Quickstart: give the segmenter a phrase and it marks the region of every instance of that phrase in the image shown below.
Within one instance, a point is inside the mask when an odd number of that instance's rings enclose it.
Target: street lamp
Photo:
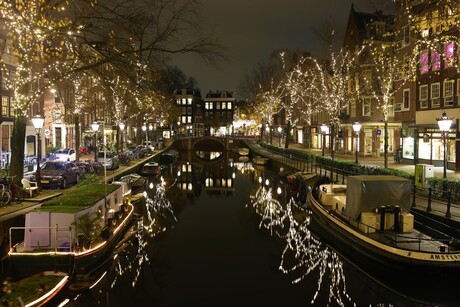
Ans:
[[[279,147],[281,147],[281,142],[282,134],[281,136],[282,129],[280,125],[277,129],[279,134]]]
[[[126,125],[122,122],[119,123],[120,132],[121,136],[120,134],[120,146],[122,152],[123,149],[123,135],[125,126]]]
[[[361,125],[362,126],[359,122],[355,122],[352,126],[356,136],[355,147],[355,163],[358,163],[358,149],[359,133],[361,129]]]
[[[442,138],[443,142],[444,150],[444,159],[443,174],[443,178],[446,178],[447,160],[447,139],[453,119],[452,118],[448,118],[445,111],[442,114],[441,118],[436,118]]]
[[[322,124],[320,127],[322,134],[323,138],[322,136],[322,156],[324,156],[325,148],[325,137],[328,131],[328,126],[326,124]]]
[[[32,120],[34,127],[36,131],[37,139],[37,158],[36,160],[37,162],[36,179],[39,192],[41,189],[41,181],[40,170],[41,150],[41,142],[40,131],[43,127],[44,123],[44,117],[43,117],[39,114],[37,114]]]
[[[148,145],[148,139],[147,126],[145,122],[141,128],[142,128],[142,131],[144,131],[146,139],[146,148],[149,148],[147,147]]]
[[[98,122],[93,122],[91,125],[92,131],[93,129],[94,137],[94,161],[98,160],[97,159],[97,131],[99,130],[99,126],[100,126]]]

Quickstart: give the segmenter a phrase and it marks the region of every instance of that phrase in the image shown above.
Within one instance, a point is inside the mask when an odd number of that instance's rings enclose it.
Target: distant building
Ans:
[[[183,88],[185,89],[176,90],[175,93],[176,104],[180,107],[180,115],[178,119],[177,133],[181,135],[192,136],[204,136],[204,124],[203,103],[199,89],[187,89]]]
[[[214,92],[210,91],[204,99],[204,117],[205,135],[229,135],[233,134],[233,114],[235,106],[235,99],[232,92],[224,91],[218,91]]]

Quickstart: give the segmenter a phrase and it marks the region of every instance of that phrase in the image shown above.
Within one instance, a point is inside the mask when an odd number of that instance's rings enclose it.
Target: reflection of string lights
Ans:
[[[142,272],[145,263],[148,265],[150,261],[146,249],[147,243],[144,239],[144,234],[146,234],[150,237],[153,237],[166,230],[166,227],[161,227],[162,219],[178,221],[173,212],[172,206],[166,196],[164,184],[160,183],[156,185],[156,191],[151,199],[146,192],[144,195],[146,200],[145,204],[147,214],[146,219],[142,219],[138,220],[137,228],[131,235],[126,237],[125,240],[132,246],[137,245],[137,250],[131,253],[122,254],[126,257],[120,257],[118,253],[114,258],[114,268],[116,275],[113,279],[109,288],[113,288],[117,282],[119,277],[124,275],[130,272],[134,272],[134,276],[132,282],[132,288],[136,285]],[[126,247],[122,249],[125,251],[131,250]]]
[[[282,253],[279,269],[286,274],[293,273],[299,276],[291,282],[299,283],[315,270],[319,272],[317,288],[316,292],[311,302],[313,305],[320,292],[323,281],[329,280],[329,304],[333,301],[340,306],[345,306],[344,301],[350,302],[352,300],[346,291],[345,278],[342,263],[337,254],[326,247],[322,245],[320,241],[313,237],[309,229],[311,212],[304,209],[296,205],[295,200],[291,198],[284,209],[278,200],[273,198],[271,188],[267,190],[262,184],[253,197],[251,195],[251,202],[256,211],[261,217],[260,228],[270,229],[271,235],[273,235],[273,229],[276,229],[275,234],[286,241],[286,245]]]

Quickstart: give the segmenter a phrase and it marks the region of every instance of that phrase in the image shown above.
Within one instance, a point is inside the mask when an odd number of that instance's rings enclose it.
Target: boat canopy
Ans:
[[[347,179],[347,192],[345,213],[353,218],[357,219],[362,212],[369,212],[381,207],[382,206],[399,206],[404,211],[410,211],[411,181],[400,177],[388,175],[364,175],[362,176],[349,176]]]

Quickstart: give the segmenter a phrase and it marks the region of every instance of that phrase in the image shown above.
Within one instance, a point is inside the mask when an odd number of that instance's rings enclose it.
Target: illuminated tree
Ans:
[[[64,51],[66,49],[69,35],[72,35],[72,22],[63,14],[66,2],[41,0],[33,1],[17,0],[15,1],[0,1],[0,15],[12,44],[16,65],[15,69],[10,69],[3,63],[3,73],[10,76],[5,84],[11,92],[11,105],[14,111],[14,124],[11,144],[12,156],[10,167],[10,173],[20,179],[23,174],[24,142],[26,130],[27,118],[32,116],[41,109],[40,104],[40,98],[44,91],[53,86],[53,81],[49,76],[61,74],[56,70],[62,66],[57,63],[71,60],[72,55]]]

